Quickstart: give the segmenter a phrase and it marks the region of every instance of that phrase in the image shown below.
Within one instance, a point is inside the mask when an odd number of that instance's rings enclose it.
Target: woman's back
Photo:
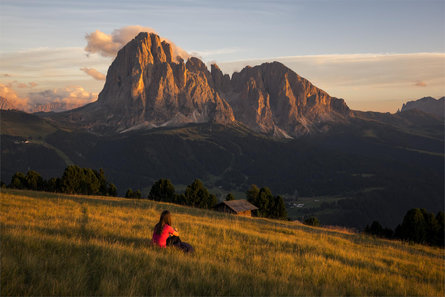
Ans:
[[[166,247],[166,242],[170,234],[174,234],[176,233],[175,231],[170,225],[166,224],[165,224],[160,234],[158,234],[157,229],[158,226],[156,226],[154,231],[153,233],[152,242],[157,245],[161,247]]]

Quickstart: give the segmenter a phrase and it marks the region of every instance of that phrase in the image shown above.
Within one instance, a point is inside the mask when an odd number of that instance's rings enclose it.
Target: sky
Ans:
[[[253,65],[278,60],[334,97],[344,98],[351,109],[387,112],[395,112],[405,102],[426,96],[441,97],[445,95],[445,0],[411,0],[309,0],[278,1],[242,0],[209,1],[201,0],[180,1],[176,0],[151,1],[141,0],[118,1],[50,0],[0,0],[0,95],[14,101],[18,107],[30,110],[35,104],[49,102],[64,102],[71,106],[81,105],[95,100],[103,87],[105,76],[117,50],[141,30],[149,30],[176,44],[178,50],[201,58],[207,63],[217,63],[225,73],[231,74],[247,65]]]

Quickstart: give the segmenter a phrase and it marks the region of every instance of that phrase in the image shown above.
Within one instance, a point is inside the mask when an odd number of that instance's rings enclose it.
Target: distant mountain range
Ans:
[[[445,97],[439,98],[441,99],[437,99],[430,97],[425,97],[414,101],[410,101],[404,104],[403,105],[400,111],[402,112],[404,111],[416,109],[417,110],[428,113],[438,116],[442,118],[445,117]]]
[[[230,191],[239,199],[250,185],[269,186],[274,193],[285,195],[289,213],[293,218],[315,214],[323,224],[330,224],[362,227],[376,219],[391,228],[398,223],[409,208],[424,207],[431,211],[444,209],[444,118],[428,113],[427,105],[434,101],[421,99],[422,104],[407,103],[397,114],[351,111],[343,100],[332,97],[280,63],[275,62],[245,68],[229,77],[214,64],[209,71],[201,60],[192,57],[186,61],[172,57],[171,46],[154,34],[141,33],[121,49],[109,69],[104,87],[96,102],[66,112],[29,114],[11,110],[1,110],[1,180],[8,183],[16,171],[36,170],[45,177],[60,176],[65,166],[71,164],[98,169],[103,168],[122,194],[127,188],[141,189],[145,196],[158,178],[170,178],[176,186],[183,187],[197,178],[202,179],[207,187],[221,198]],[[304,208],[293,208],[296,199]],[[2,105],[8,106],[7,100],[0,97]],[[415,105],[424,107],[411,109]]]

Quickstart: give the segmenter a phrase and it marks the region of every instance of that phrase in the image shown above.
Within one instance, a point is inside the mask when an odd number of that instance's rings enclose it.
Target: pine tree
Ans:
[[[130,187],[126,192],[125,197],[126,198],[133,198],[133,191]]]
[[[192,184],[188,185],[184,193],[184,201],[186,205],[202,208],[210,208],[215,205],[217,201],[216,196],[211,196],[208,191],[203,184],[199,179],[195,179]]]
[[[159,201],[170,202],[174,202],[175,198],[175,189],[173,185],[170,180],[166,179],[160,179],[156,182],[155,182],[151,188],[148,198],[152,200]]]
[[[235,200],[235,198],[232,193],[228,193],[226,196],[225,201],[230,201]]]

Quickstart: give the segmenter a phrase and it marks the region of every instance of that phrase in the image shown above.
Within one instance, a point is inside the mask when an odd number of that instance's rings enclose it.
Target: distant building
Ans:
[[[224,201],[215,206],[214,209],[218,211],[244,216],[251,216],[251,211],[253,210],[257,210],[258,208],[244,199],[243,199],[238,200]]]

